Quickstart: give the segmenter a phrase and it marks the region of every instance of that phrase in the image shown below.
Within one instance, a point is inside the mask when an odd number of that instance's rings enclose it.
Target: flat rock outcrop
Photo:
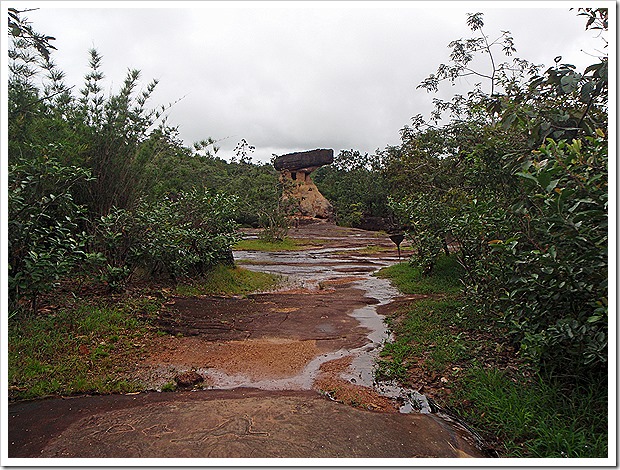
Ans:
[[[287,170],[292,171],[299,171],[310,168],[315,169],[321,166],[333,163],[334,153],[332,149],[316,149],[308,151],[291,153],[277,157],[274,162],[274,166],[277,171]]]

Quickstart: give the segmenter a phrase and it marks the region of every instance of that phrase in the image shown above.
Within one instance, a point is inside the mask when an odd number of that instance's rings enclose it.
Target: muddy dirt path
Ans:
[[[143,457],[245,458],[298,457],[404,458],[417,457],[481,457],[472,435],[432,412],[424,395],[373,381],[373,367],[381,345],[389,337],[377,308],[402,297],[389,283],[370,274],[397,261],[395,245],[386,236],[319,223],[292,230],[291,237],[321,239],[320,245],[296,252],[235,252],[236,263],[249,269],[280,274],[288,279],[278,291],[235,298],[203,297],[170,299],[157,320],[160,329],[169,333],[152,346],[144,359],[133,367],[131,375],[147,384],[152,391],[140,394],[56,399],[14,404],[9,407],[9,457],[87,457],[110,458]],[[179,389],[172,393],[156,393],[175,383]]]

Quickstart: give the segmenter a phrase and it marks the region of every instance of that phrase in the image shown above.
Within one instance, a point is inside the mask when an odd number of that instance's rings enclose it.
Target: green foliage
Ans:
[[[342,150],[336,157],[333,164],[321,167],[313,175],[313,180],[323,195],[333,204],[336,214],[336,218],[339,225],[355,227],[360,227],[368,217],[389,217],[387,186],[380,171],[381,163],[379,156],[362,155],[358,150]]]
[[[150,201],[160,200],[168,195],[198,187],[202,187],[217,192],[235,195],[238,201],[238,208],[235,214],[235,221],[244,226],[259,227],[261,220],[261,214],[270,212],[277,208],[282,191],[275,168],[269,164],[255,164],[250,162],[247,155],[239,161],[226,162],[210,152],[206,155],[180,146],[168,136],[156,129],[140,147],[139,160],[143,167],[141,181],[143,196]]]
[[[522,352],[542,368],[552,369],[561,374],[581,376],[592,370],[605,371],[607,352],[607,141],[603,131],[607,122],[607,61],[604,57],[581,73],[558,57],[554,66],[541,73],[520,59],[512,66],[498,65],[491,47],[499,42],[490,42],[482,31],[482,14],[469,14],[468,22],[476,37],[452,42],[451,64],[439,66],[439,71],[420,85],[424,88],[436,91],[440,82],[472,74],[491,81],[492,95],[486,95],[478,87],[465,96],[458,95],[448,102],[438,101],[431,119],[437,123],[448,112],[450,117],[440,127],[429,125],[418,115],[402,132],[402,145],[385,149],[385,171],[397,187],[391,204],[417,249],[413,262],[428,276],[449,240],[456,251],[453,255],[464,269],[463,281],[470,300],[494,321],[500,317],[509,326]],[[486,76],[468,68],[474,56],[480,52],[491,60],[492,72]],[[581,12],[589,18],[588,27],[605,25],[606,12],[586,9]],[[514,53],[512,39],[504,32],[499,36],[508,52]]]
[[[232,246],[239,240],[233,216],[236,208],[235,199],[221,194],[213,194],[206,190],[193,189],[155,202],[141,201],[133,212],[118,209],[101,218],[97,228],[97,244],[92,248],[102,254],[106,264],[104,275],[108,282],[121,282],[138,268],[144,269],[155,278],[164,276],[176,280],[182,277],[203,275],[219,263],[232,264]]]
[[[286,235],[288,226],[288,217],[291,213],[292,208],[290,204],[286,204],[282,199],[283,185],[279,180],[277,173],[271,164],[252,164],[242,160],[238,163],[231,162],[228,166],[227,175],[220,186],[220,190],[237,196],[239,204],[236,220],[241,224],[246,226],[266,228],[270,227],[281,228],[282,233],[274,234],[275,238]]]
[[[494,245],[504,265],[514,266],[511,276],[502,276],[505,294],[501,299],[506,317],[520,337],[523,351],[536,359],[542,359],[563,370],[571,370],[574,374],[579,368],[606,367],[607,353],[608,240],[607,205],[607,141],[600,130],[597,136],[569,142],[550,140],[526,162],[518,176],[524,179],[528,199],[515,209],[522,218],[522,232],[507,240],[497,241]]]
[[[411,241],[416,253],[410,260],[424,273],[428,273],[432,271],[439,257],[443,254],[449,255],[445,220],[449,217],[448,213],[449,209],[448,205],[439,203],[422,194],[415,194],[402,201],[392,201],[392,207],[395,213],[399,215],[401,220],[407,220],[407,228],[406,235]]]
[[[166,383],[161,387],[161,391],[164,392],[173,392],[177,389],[177,385],[176,382],[171,381]]]
[[[37,51],[45,60],[49,60],[50,53],[50,49],[56,50],[56,48],[49,42],[56,39],[52,37],[44,35],[35,31],[28,20],[20,16],[25,11],[21,11],[14,8],[8,8],[8,22],[9,34],[15,38],[20,38],[30,46],[37,50]]]
[[[136,213],[144,232],[143,246],[141,248],[141,256],[153,274],[164,271],[174,279],[184,275],[202,275],[218,263],[232,263],[232,246],[238,239],[233,216],[235,209],[235,199],[219,194],[213,194],[204,190],[195,189],[187,193],[181,193],[174,197],[166,198],[155,205],[145,204],[138,206]]]
[[[607,457],[608,265],[608,161],[607,138],[602,130],[607,128],[607,57],[601,58],[582,72],[556,58],[555,65],[544,72],[521,61],[514,76],[502,75],[500,67],[493,67],[489,78],[494,95],[485,95],[478,87],[465,96],[457,95],[450,102],[437,101],[431,119],[436,124],[448,113],[440,127],[429,125],[419,115],[402,132],[402,145],[385,149],[386,172],[394,185],[392,206],[418,249],[416,279],[433,283],[444,241],[449,240],[456,251],[450,256],[459,262],[468,309],[452,311],[459,330],[466,333],[474,317],[484,327],[466,347],[475,355],[485,334],[511,341],[521,356],[543,375],[532,381],[510,369],[496,372],[472,363],[465,378],[456,377],[453,400],[469,421],[501,438],[506,457]],[[387,346],[379,370],[384,375],[406,381],[410,364],[442,364],[441,358],[429,363],[429,343],[418,330],[432,331],[445,325],[420,324],[432,307],[410,308],[405,319],[391,320],[397,340]],[[465,75],[472,54],[480,52],[494,60],[489,44],[482,35],[473,41],[462,40],[453,43],[453,64],[439,66],[440,73],[420,86],[433,91],[443,79],[452,80]],[[607,10],[582,9],[589,26],[606,30]],[[407,287],[404,265],[394,268],[403,288],[415,293],[418,286]],[[482,15],[469,15],[471,29],[478,32]],[[446,358],[464,360],[444,344]]]
[[[263,203],[254,209],[258,209],[258,222],[262,230],[259,234],[259,239],[264,242],[269,243],[275,243],[284,241],[291,227],[291,219],[296,213],[299,201],[287,194],[290,190],[286,181],[280,180],[276,193],[278,196],[263,200]]]
[[[137,266],[137,262],[140,252],[140,243],[142,235],[137,221],[128,210],[113,208],[108,215],[100,217],[93,225],[93,235],[86,259],[85,267],[91,274],[96,276],[97,280],[108,286],[112,292],[122,291],[128,279]]]
[[[225,195],[225,191],[237,191],[245,197],[246,213],[257,213],[255,201],[272,201],[276,197],[258,189],[268,180],[275,181],[274,171],[251,164],[248,155],[253,148],[244,141],[238,147],[241,163],[229,164],[215,157],[217,150],[214,139],[207,139],[188,149],[179,141],[177,129],[166,125],[166,106],[150,109],[147,105],[157,85],[156,79],[140,90],[140,71],[130,70],[118,91],[104,95],[102,58],[94,49],[90,51],[90,70],[77,98],[50,57],[52,38],[36,32],[16,9],[9,10],[9,32],[11,36],[9,88],[9,291],[12,310],[29,298],[35,311],[37,295],[50,290],[69,274],[82,278],[86,274],[103,283],[112,291],[122,291],[137,270],[156,277],[200,276],[219,263],[232,263],[231,247],[236,241],[237,198]]]
[[[287,234],[290,228],[290,221],[289,216],[287,216],[285,212],[277,208],[272,211],[263,212],[259,218],[259,224],[263,229],[259,235],[260,240],[269,243],[275,243],[284,241]]]
[[[90,52],[90,72],[87,76],[84,88],[80,90],[81,96],[73,107],[74,113],[67,119],[80,128],[79,139],[80,153],[70,157],[93,173],[94,179],[78,193],[79,200],[89,207],[92,213],[99,216],[107,214],[113,207],[130,208],[139,197],[140,183],[143,163],[139,158],[142,144],[148,139],[150,131],[165,110],[164,105],[159,109],[149,109],[145,106],[157,86],[157,79],[150,82],[143,91],[138,91],[140,71],[130,69],[119,91],[106,97],[102,94],[103,86],[101,82],[105,76],[101,70],[102,57],[93,48]],[[169,135],[172,131],[162,123],[159,130],[160,134]]]
[[[462,269],[452,257],[442,256],[437,261],[436,267],[431,276],[424,276],[421,270],[408,263],[402,263],[381,269],[376,276],[390,279],[391,283],[405,294],[436,295],[442,297],[419,300],[411,303],[399,311],[395,317],[387,318],[388,325],[395,336],[395,340],[386,343],[382,349],[375,374],[379,380],[396,380],[404,383],[408,381],[410,367],[416,364],[425,371],[441,373],[449,366],[464,358],[466,349],[464,341],[460,336],[453,334],[455,324],[462,325],[461,311],[464,304],[455,296],[460,292]]]
[[[51,290],[61,277],[67,274],[84,255],[84,248],[87,238],[84,232],[80,231],[79,225],[84,216],[84,210],[74,202],[71,192],[72,187],[79,181],[89,179],[88,172],[76,167],[67,167],[60,164],[55,159],[44,154],[39,158],[12,164],[9,168],[9,194],[8,198],[9,220],[8,254],[9,268],[8,287],[10,303],[14,309],[21,298],[29,298],[35,305],[37,294]]]
[[[417,387],[423,385],[418,381],[421,371],[426,378],[438,375],[447,378],[451,393],[443,397],[445,405],[490,440],[499,439],[500,443],[496,448],[502,457],[562,457],[603,458],[607,456],[607,378],[596,374],[588,374],[588,380],[580,383],[568,383],[562,378],[550,376],[535,376],[526,364],[513,363],[503,370],[495,365],[495,356],[501,358],[505,345],[505,329],[482,313],[465,307],[466,298],[455,295],[459,286],[454,258],[443,258],[447,263],[441,270],[423,278],[418,271],[406,262],[380,271],[405,293],[421,293],[427,285],[433,286],[426,292],[436,294],[433,298],[413,301],[386,319],[395,339],[385,344],[377,365],[376,376],[380,379],[393,379]],[[450,280],[448,273],[454,274]],[[413,369],[417,375],[411,376]]]
[[[518,59],[508,62],[497,63],[493,53],[499,46],[505,56],[510,57],[516,52],[514,41],[509,31],[501,31],[495,39],[484,33],[484,26],[483,13],[478,12],[467,14],[467,24],[475,35],[470,38],[454,40],[448,46],[451,50],[449,64],[441,64],[436,72],[425,79],[417,88],[423,88],[429,91],[438,91],[438,87],[441,82],[446,80],[454,84],[458,78],[472,76],[486,80],[490,83],[490,95],[494,95],[499,82],[511,82],[519,79],[522,74],[535,72],[537,68],[526,61]],[[472,63],[478,54],[484,55],[489,61],[489,71],[476,70],[472,68]]]

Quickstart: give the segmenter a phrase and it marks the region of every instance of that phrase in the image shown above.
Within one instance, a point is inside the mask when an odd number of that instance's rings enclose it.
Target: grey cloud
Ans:
[[[103,56],[108,88],[120,85],[128,67],[141,69],[144,85],[153,78],[161,79],[153,98],[153,104],[165,104],[183,98],[171,108],[169,122],[178,126],[186,145],[209,136],[220,140],[220,155],[228,159],[241,137],[257,147],[253,156],[267,162],[272,154],[311,148],[358,149],[366,153],[398,142],[398,131],[417,113],[429,115],[433,96],[415,86],[449,57],[448,42],[469,35],[464,15],[472,9],[485,11],[486,30],[491,36],[502,30],[511,30],[520,56],[537,63],[551,64],[554,56],[563,55],[578,66],[593,60],[578,51],[601,44],[583,31],[584,22],[565,6],[543,9],[505,2],[477,6],[414,2],[351,2],[351,6],[320,1],[307,8],[293,2],[238,8],[193,1],[191,8],[152,8],[145,2],[145,8],[118,9],[115,1],[107,8],[90,9],[85,2],[74,2],[63,8],[44,8],[27,14],[39,31],[57,37],[55,60],[67,74],[67,81],[80,87],[87,68],[87,50],[94,45]],[[467,90],[475,81],[465,81],[458,87],[447,86],[438,96],[449,98],[454,92]]]

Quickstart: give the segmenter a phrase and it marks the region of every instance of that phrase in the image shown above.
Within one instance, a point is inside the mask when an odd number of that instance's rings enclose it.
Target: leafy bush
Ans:
[[[71,192],[72,187],[78,182],[89,179],[89,173],[81,168],[63,166],[52,157],[44,154],[37,159],[24,161],[10,165],[9,172],[8,213],[8,258],[9,264],[8,287],[10,304],[14,309],[21,298],[29,298],[32,302],[32,306],[36,311],[36,301],[38,294],[51,290],[62,276],[66,275],[83,256],[87,236],[80,228],[80,224],[84,219],[84,210],[74,202]]]
[[[580,73],[557,57],[555,65],[539,75],[539,69],[520,59],[497,65],[489,77],[492,95],[484,94],[478,86],[465,96],[458,95],[448,102],[436,100],[432,120],[437,125],[446,112],[451,118],[440,126],[427,124],[420,116],[414,117],[412,126],[401,130],[402,145],[386,149],[386,171],[396,188],[392,205],[418,248],[413,261],[429,275],[447,240],[453,241],[454,255],[466,272],[463,278],[470,301],[475,302],[494,321],[502,318],[509,325],[523,353],[541,367],[582,377],[592,372],[604,374],[607,358],[607,139],[601,130],[607,126],[607,58],[603,58]],[[443,80],[451,81],[473,71],[467,68],[475,53],[483,53],[493,60],[492,47],[504,43],[504,51],[515,52],[512,38],[504,31],[496,42],[484,43],[482,14],[470,14],[467,20],[476,38],[451,42],[451,64],[443,65],[419,86],[435,92]],[[580,9],[590,25],[606,29],[607,9]]]
[[[215,157],[215,141],[208,139],[189,149],[181,145],[176,128],[166,126],[166,106],[150,109],[147,104],[158,83],[155,79],[140,90],[140,73],[136,70],[129,71],[118,92],[104,95],[102,58],[94,49],[90,51],[90,70],[77,98],[64,83],[64,75],[51,60],[52,38],[36,32],[18,10],[9,11],[9,32],[11,36],[9,88],[9,293],[12,310],[23,297],[35,302],[38,294],[51,289],[75,268],[94,276],[113,290],[122,290],[136,269],[144,269],[154,277],[167,276],[174,278],[202,274],[218,263],[232,261],[231,247],[238,239],[235,222],[237,198],[220,194],[230,180],[254,190],[261,184],[245,185],[251,178],[231,178],[230,173],[241,167],[247,176],[255,166],[249,164],[247,143],[241,148],[242,163],[230,165]]]
[[[100,253],[99,266],[101,279],[113,288],[121,285],[138,268],[144,269],[153,278],[168,277],[175,281],[184,276],[200,276],[219,263],[232,264],[232,247],[240,238],[234,218],[236,207],[236,198],[199,189],[194,189],[167,196],[158,201],[140,201],[135,210],[114,209],[109,215],[102,217],[97,225],[96,243],[91,250]]]
[[[527,199],[515,209],[521,217],[522,230],[512,238],[495,242],[496,251],[501,253],[503,266],[512,266],[511,274],[501,276],[505,287],[505,295],[501,299],[505,315],[520,339],[523,351],[537,360],[543,360],[565,370],[574,370],[581,367],[605,367],[607,359],[608,282],[607,215],[608,202],[607,179],[607,143],[603,133],[598,130],[596,136],[577,140],[556,142],[550,139],[525,163],[519,175],[526,183]]]
[[[153,275],[167,274],[173,279],[186,275],[202,275],[218,263],[232,263],[232,247],[240,238],[236,230],[237,226],[234,220],[236,201],[234,197],[211,193],[200,189],[193,189],[175,195],[171,195],[156,203],[143,203],[138,206],[135,213],[142,234],[140,250],[140,259]]]
[[[108,215],[103,216],[93,224],[91,243],[86,258],[85,270],[96,277],[99,281],[108,286],[111,291],[122,291],[130,277],[135,271],[138,266],[141,250],[142,229],[133,213],[127,210],[113,207]]]
[[[403,200],[399,201],[391,200],[392,209],[399,216],[399,220],[403,221],[407,227],[406,236],[412,240],[412,245],[416,251],[410,261],[426,275],[434,269],[438,259],[442,254],[449,255],[447,239],[449,229],[446,222],[450,217],[451,206],[444,201],[437,201],[425,194],[414,194]]]

